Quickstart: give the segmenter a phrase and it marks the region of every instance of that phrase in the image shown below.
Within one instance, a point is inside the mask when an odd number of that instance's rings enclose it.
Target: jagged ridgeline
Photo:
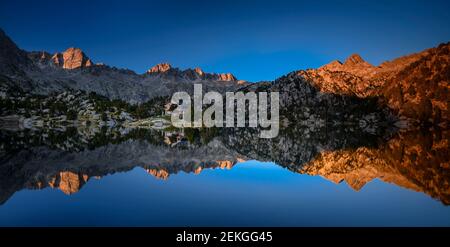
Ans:
[[[235,90],[241,85],[246,85],[245,81],[238,80],[235,76],[229,73],[218,74],[214,73],[206,73],[199,68],[182,70],[165,63],[157,65],[142,74],[126,69],[121,69],[109,66],[102,63],[94,63],[84,52],[77,48],[70,48],[63,52],[53,54],[43,51],[34,51],[30,52],[22,50],[0,29],[0,75],[2,75],[2,85],[10,87],[18,87],[29,93],[46,95],[52,92],[60,92],[69,89],[90,92],[95,92],[112,100],[119,99],[133,104],[145,102],[156,96],[169,96],[178,91],[192,91],[192,83],[201,83],[205,89],[222,92]]]

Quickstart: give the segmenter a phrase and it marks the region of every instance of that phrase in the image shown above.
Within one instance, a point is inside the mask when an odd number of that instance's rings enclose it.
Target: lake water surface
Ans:
[[[417,157],[408,159],[408,154],[420,148],[419,155],[433,154],[431,147],[439,145],[443,139],[432,138],[433,144],[424,141],[430,150],[424,150],[420,144],[420,135],[394,137],[382,145],[363,147],[345,147],[337,149],[323,143],[312,143],[320,146],[309,153],[311,141],[289,143],[289,152],[262,151],[248,150],[237,145],[251,145],[266,148],[262,143],[254,144],[249,138],[242,142],[229,140],[231,135],[217,139],[217,135],[205,141],[204,134],[200,135],[204,144],[184,133],[181,139],[179,134],[151,133],[153,139],[136,137],[114,141],[109,140],[92,147],[75,149],[80,142],[75,136],[26,143],[22,138],[30,140],[30,134],[2,133],[3,140],[9,140],[0,164],[1,184],[0,226],[7,226],[450,226],[449,188],[448,169],[440,167],[448,161],[447,154],[431,161],[429,157],[424,161]],[[407,144],[409,138],[415,139],[416,146]],[[421,167],[415,163],[435,162]],[[395,151],[402,144],[400,157]],[[255,160],[251,157],[261,157],[265,162]],[[154,136],[161,138],[162,142],[154,141]],[[267,160],[268,153],[274,162]],[[290,142],[289,137],[281,143]],[[279,149],[284,150],[278,142]]]

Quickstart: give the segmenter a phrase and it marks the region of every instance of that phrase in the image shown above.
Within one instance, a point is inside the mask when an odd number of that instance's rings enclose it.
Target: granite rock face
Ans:
[[[78,48],[68,48],[67,50],[61,53],[57,53],[53,55],[52,60],[54,64],[65,69],[72,69],[89,67],[93,65],[91,60]]]
[[[151,74],[152,73],[163,73],[168,71],[173,68],[172,67],[170,64],[166,63],[160,63],[162,64],[158,64],[148,70],[147,73]]]
[[[386,83],[381,92],[385,99],[387,105],[399,115],[412,119],[419,122],[424,122],[438,124],[444,127],[449,127],[450,115],[449,107],[450,97],[450,42],[428,50],[416,60],[410,63],[399,72],[387,79]]]

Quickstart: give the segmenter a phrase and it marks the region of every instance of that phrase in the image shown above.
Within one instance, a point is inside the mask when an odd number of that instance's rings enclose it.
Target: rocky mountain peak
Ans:
[[[349,66],[353,66],[355,65],[367,63],[360,55],[355,53],[349,56],[344,63],[344,65]]]
[[[5,46],[12,46],[17,47],[13,42],[6,34],[1,28],[0,31],[0,44],[2,48]]]
[[[342,62],[339,61],[339,60],[335,60],[319,68],[320,69],[324,69],[332,71],[338,71],[342,69]]]
[[[195,67],[195,71],[198,75],[202,76],[204,73],[202,69],[198,67],[196,69]]]
[[[147,73],[163,73],[168,71],[173,68],[172,67],[169,63],[161,63],[154,66],[147,71]]]
[[[89,67],[93,65],[92,61],[87,57],[81,49],[72,47],[70,48],[69,48],[65,51],[61,53],[57,53],[53,55],[52,60],[54,64],[61,67],[65,69],[74,69],[78,68]]]
[[[1,28],[0,31],[0,73],[7,75],[17,75],[19,67],[26,66],[28,63],[28,59],[26,53],[17,47],[17,46],[5,33]]]
[[[237,80],[235,76],[233,74],[229,73],[223,73],[218,75],[219,79],[219,80],[224,81],[235,81]]]
[[[333,71],[341,71],[348,72],[354,74],[362,75],[365,74],[374,68],[374,66],[373,66],[364,60],[360,55],[355,53],[351,55],[346,59],[344,63],[340,62],[339,60],[335,60],[330,63],[323,66],[318,69],[324,70]]]

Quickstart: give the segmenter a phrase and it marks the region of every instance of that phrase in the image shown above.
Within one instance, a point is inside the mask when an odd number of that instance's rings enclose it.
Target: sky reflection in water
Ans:
[[[438,226],[450,226],[450,208],[422,193],[409,190],[375,179],[357,192],[344,183],[335,184],[318,176],[310,176],[293,173],[273,163],[264,163],[256,161],[247,161],[236,165],[231,169],[206,169],[197,175],[182,172],[172,175],[166,180],[156,179],[141,168],[136,168],[130,171],[106,176],[98,180],[92,179],[78,192],[69,196],[56,189],[24,190],[18,192],[0,207],[0,226],[209,226],[213,225],[246,226]]]

